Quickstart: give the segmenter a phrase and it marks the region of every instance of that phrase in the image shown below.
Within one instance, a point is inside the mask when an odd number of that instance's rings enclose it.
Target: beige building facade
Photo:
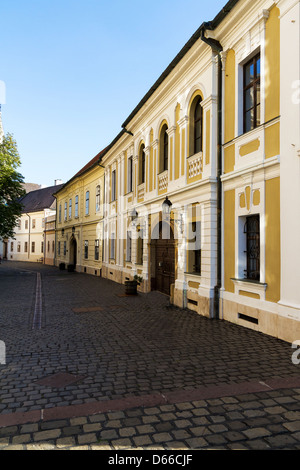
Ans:
[[[34,190],[29,192],[22,198],[21,202],[23,206],[22,213],[15,230],[14,238],[8,239],[6,243],[6,258],[9,260],[22,261],[39,262],[44,263],[45,257],[45,222],[48,217],[55,217],[56,209],[55,200],[53,193],[58,190],[59,186],[55,185],[50,187]]]
[[[300,2],[293,0],[230,0],[212,21],[203,23],[124,122],[121,131],[106,149],[96,157],[57,194],[58,214],[56,229],[58,248],[56,263],[75,265],[78,271],[99,275],[123,284],[137,275],[143,278],[138,290],[145,292],[157,290],[169,296],[172,303],[178,307],[191,309],[204,316],[232,322],[292,342],[300,339],[300,251],[297,243],[300,238],[300,132],[299,72],[300,68]],[[85,214],[87,191],[94,205],[90,214]],[[73,210],[77,194],[80,208],[80,215],[75,216]],[[101,209],[94,209],[99,186]],[[99,260],[92,255],[99,239]]]
[[[100,154],[93,159],[58,191],[55,195],[57,202],[56,229],[56,253],[55,264],[66,269],[73,270],[99,276],[101,276],[102,264],[103,216],[104,172],[99,164]]]

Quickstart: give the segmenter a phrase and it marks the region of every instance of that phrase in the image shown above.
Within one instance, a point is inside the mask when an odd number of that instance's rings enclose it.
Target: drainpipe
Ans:
[[[29,226],[28,239],[28,260],[30,257],[30,243],[31,227],[31,218],[29,214],[27,212],[26,215],[27,215],[29,220],[28,221]]]
[[[218,126],[217,157],[217,283],[214,288],[214,297],[213,318],[218,319],[220,318],[219,311],[220,292],[221,284],[221,273],[222,265],[221,261],[222,253],[221,249],[222,237],[221,231],[222,223],[222,185],[221,181],[222,169],[222,68],[221,53],[223,49],[220,43],[214,39],[205,37],[205,31],[213,29],[210,23],[205,23],[201,31],[201,40],[211,47],[213,52],[218,56],[218,120],[217,118]]]

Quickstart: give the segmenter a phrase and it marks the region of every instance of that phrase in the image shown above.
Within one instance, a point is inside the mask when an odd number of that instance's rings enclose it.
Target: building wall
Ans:
[[[49,265],[55,265],[55,255],[56,249],[55,251],[56,241],[55,233],[56,219],[56,215],[51,215],[53,216],[50,216],[45,219],[44,240],[44,264]]]
[[[101,275],[102,261],[103,216],[104,214],[103,198],[104,192],[104,182],[103,169],[98,166],[73,179],[62,188],[57,195],[56,247],[56,266],[64,262],[66,266],[74,264],[74,248],[76,252],[76,271],[89,273],[97,276]],[[100,206],[96,207],[96,188],[100,186]],[[88,191],[89,193],[89,206],[88,213],[86,213],[86,196]],[[95,245],[97,239],[99,246],[97,249],[98,253],[98,259],[95,259]],[[76,198],[78,195],[78,213],[75,215]],[[69,206],[71,200],[71,210],[69,213]],[[67,208],[65,215],[65,203]]]
[[[193,48],[189,51],[180,64],[151,97],[147,103],[130,122],[128,129],[133,133],[133,137],[124,134],[102,160],[105,168],[107,212],[106,223],[107,229],[104,242],[103,275],[121,283],[137,274],[143,276],[143,282],[139,289],[147,292],[151,289],[155,259],[153,253],[153,235],[158,221],[162,219],[162,204],[166,196],[172,201],[171,225],[174,229],[175,241],[175,280],[171,289],[171,298],[176,305],[193,308],[207,316],[213,316],[213,298],[216,281],[216,263],[217,243],[216,234],[217,212],[216,194],[217,154],[216,146],[217,138],[217,84],[218,62],[209,47],[199,39]],[[199,234],[201,253],[201,274],[193,271],[193,266],[188,265],[190,246],[187,237],[188,225],[194,221],[200,224]],[[203,122],[202,131],[202,150],[195,153],[191,147],[193,102],[197,97],[201,97]],[[142,259],[138,254],[141,245],[134,238],[131,243],[131,260],[125,259],[128,252],[126,230],[136,230],[131,222],[130,214],[134,208],[139,214],[137,225],[142,228],[145,235]],[[167,125],[168,143],[168,170],[163,170],[160,156],[162,143],[161,130]],[[128,187],[129,158],[133,160],[133,185],[131,192]],[[141,149],[143,145],[145,153],[145,181],[141,183]],[[113,174],[116,171],[116,200],[113,200],[111,191]],[[116,236],[115,249],[113,253],[111,240],[112,236]],[[196,214],[191,216],[192,207],[197,207]]]
[[[15,235],[14,239],[9,239],[7,246],[8,247],[7,256],[7,260],[38,262],[43,262],[44,258],[45,241],[44,240],[45,220],[48,215],[55,214],[55,211],[48,209],[38,212],[34,212],[26,214],[22,214],[18,225],[15,230]]]
[[[290,34],[287,29],[292,28],[296,47],[299,51],[299,2],[280,1],[276,2],[255,1],[247,12],[242,8],[248,2],[241,2],[241,8],[228,21],[228,30],[222,43],[224,47],[224,103],[223,188],[223,286],[220,306],[221,318],[290,341],[300,338],[300,302],[297,298],[299,279],[299,252],[296,248],[296,236],[299,240],[299,210],[296,205],[292,210],[292,200],[299,195],[299,159],[295,156],[299,143],[299,105],[293,104],[291,98],[292,83],[299,78],[299,55],[295,50],[295,62],[289,54]],[[247,132],[243,132],[243,80],[244,66],[256,53],[260,53],[261,63],[261,122],[254,129]],[[260,280],[250,282],[243,274],[245,267],[245,244],[243,231],[247,217],[258,213],[260,222]],[[295,148],[290,144],[287,132],[295,143]],[[239,27],[232,29],[238,23]]]
[[[104,167],[96,167],[71,180],[58,194],[57,207],[61,206],[62,220],[57,220],[56,239],[60,247],[55,263],[73,264],[74,256],[73,243],[76,242],[76,270],[97,274],[101,268],[103,276],[120,283],[133,278],[136,273],[143,278],[139,290],[145,292],[157,288],[158,264],[168,258],[168,248],[172,249],[174,277],[170,283],[170,299],[176,306],[188,308],[208,317],[215,317],[215,294],[220,287],[219,318],[290,341],[300,338],[300,323],[300,252],[297,248],[300,234],[299,200],[300,192],[300,145],[299,72],[300,68],[299,37],[300,2],[292,0],[240,0],[214,31],[207,32],[207,36],[221,43],[223,49],[220,55],[199,38],[141,107],[126,122],[126,133],[120,135],[104,153],[101,162]],[[255,58],[260,65],[260,105],[256,112],[259,119],[251,129],[244,128],[246,87],[244,81],[249,61]],[[218,276],[218,141],[220,131],[222,136],[221,287]],[[202,120],[201,150],[193,150],[193,115],[197,98],[201,98]],[[255,233],[257,269],[249,275],[251,235],[249,231],[250,220],[255,221],[257,228]],[[169,244],[156,242],[159,228],[170,227]],[[74,212],[74,197],[79,196],[79,215],[69,217],[69,200]],[[101,184],[101,210],[95,211],[95,188]],[[172,204],[171,213],[167,216],[163,214],[162,205],[167,195]],[[90,190],[90,211],[87,217],[84,213],[86,190]],[[163,165],[164,135],[168,140],[167,169]],[[99,260],[95,260],[93,244],[99,239]],[[218,129],[218,110],[221,98],[222,128]],[[218,78],[222,78],[222,96],[219,95]],[[189,233],[190,228],[196,229],[197,244],[192,244],[196,233]],[[159,260],[157,254],[159,249],[166,251]],[[67,217],[64,221],[64,203],[67,203]]]

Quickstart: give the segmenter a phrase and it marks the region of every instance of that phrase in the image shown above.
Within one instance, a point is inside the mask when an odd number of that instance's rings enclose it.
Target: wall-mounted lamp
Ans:
[[[134,208],[130,214],[130,217],[132,222],[138,218],[138,214],[135,208]]]
[[[165,215],[169,215],[171,211],[172,204],[170,200],[169,200],[167,196],[162,205],[162,213]]]

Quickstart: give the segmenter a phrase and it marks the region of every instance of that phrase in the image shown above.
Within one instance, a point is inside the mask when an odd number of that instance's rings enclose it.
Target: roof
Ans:
[[[61,185],[56,186],[57,190],[58,191],[54,191],[54,194],[58,193],[60,190],[64,188],[71,182],[76,178],[83,175],[85,173],[100,163],[102,157],[105,153],[108,148],[108,147],[101,151],[94,157],[83,167],[69,180],[65,183]]]
[[[216,28],[239,1],[240,0],[229,0],[226,4],[216,16],[212,21],[207,22],[203,22],[201,26],[197,30],[177,55],[165,70],[139,103],[122,125],[122,128],[126,129],[126,127],[132,119],[158,88],[181,60],[196,42],[199,38],[204,37],[205,30],[212,30]],[[215,43],[216,48],[220,47],[217,41],[211,40],[211,44]]]
[[[53,195],[62,185],[56,185],[58,186],[53,186],[32,191],[28,193],[19,200],[22,205],[22,212],[25,213],[33,212],[37,212],[41,211],[45,209],[55,209],[55,205],[56,201]]]
[[[59,189],[61,189],[68,185],[72,180],[81,175],[101,162],[102,159],[105,155],[124,134],[128,133],[132,135],[132,133],[126,129],[126,127],[132,119],[148,100],[185,55],[189,51],[199,38],[205,39],[204,34],[206,30],[212,30],[216,28],[231,11],[233,8],[240,0],[229,0],[212,21],[202,23],[202,24],[165,70],[139,103],[122,125],[122,129],[120,132],[108,146],[98,154],[67,182]],[[204,41],[219,50],[221,49],[221,45],[213,39]],[[59,191],[54,192],[58,193]]]

